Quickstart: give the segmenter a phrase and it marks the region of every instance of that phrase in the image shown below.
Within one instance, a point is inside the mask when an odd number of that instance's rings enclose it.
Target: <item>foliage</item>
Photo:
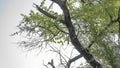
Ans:
[[[117,68],[120,67],[120,45],[117,40],[119,31],[118,14],[120,13],[119,10],[120,5],[119,4],[120,2],[116,0],[87,0],[84,2],[83,2],[80,0],[70,0],[66,2],[66,4],[70,13],[74,28],[76,34],[83,47],[89,50],[92,55],[104,66],[105,64],[106,66],[109,65],[113,67],[113,68]],[[24,47],[31,48],[41,47],[45,45],[48,45],[48,43],[53,43],[60,44],[66,46],[66,41],[67,43],[67,45],[71,43],[69,33],[66,26],[62,23],[59,22],[62,20],[64,20],[64,14],[60,14],[53,11],[55,10],[51,8],[54,7],[54,3],[51,7],[43,5],[48,1],[44,0],[43,0],[40,5],[39,7],[40,7],[45,11],[46,11],[52,15],[55,16],[54,19],[51,18],[42,13],[32,11],[32,9],[29,14],[29,15],[20,14],[24,17],[18,26],[18,28],[21,30],[18,32],[26,33],[29,38],[30,36],[30,40],[33,40],[31,41],[24,41],[24,43],[20,43],[24,45]],[[89,47],[91,43],[92,45],[93,46]]]

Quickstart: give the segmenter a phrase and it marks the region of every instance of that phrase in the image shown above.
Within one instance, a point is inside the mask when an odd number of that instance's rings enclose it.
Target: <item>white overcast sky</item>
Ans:
[[[39,4],[40,0],[0,0],[0,68],[43,68],[45,67],[41,67],[42,62],[41,61],[43,60],[39,59],[42,57],[39,55],[33,54],[32,52],[32,54],[27,52],[23,52],[19,47],[18,49],[16,44],[12,44],[16,41],[14,40],[17,40],[17,37],[10,37],[10,34],[16,31],[16,27],[19,22],[21,19],[20,13],[23,13],[28,14],[29,10],[34,9],[32,5],[33,5],[33,2]]]

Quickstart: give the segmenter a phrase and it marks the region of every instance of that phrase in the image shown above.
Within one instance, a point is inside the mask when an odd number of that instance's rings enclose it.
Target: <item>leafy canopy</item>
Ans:
[[[120,66],[119,61],[118,62],[120,55],[120,51],[118,47],[120,47],[120,46],[117,40],[119,31],[118,28],[119,28],[119,24],[117,20],[118,18],[120,3],[120,1],[116,0],[86,0],[86,2],[84,3],[80,1],[82,0],[70,0],[66,3],[70,13],[73,24],[77,37],[81,43],[82,43],[84,48],[88,48],[89,49],[91,54],[93,54],[98,61],[103,64],[114,66]],[[53,9],[55,4],[51,2],[52,4],[45,6],[45,4],[47,1],[48,0],[43,0],[39,6],[40,7],[52,15],[56,16],[56,19],[52,19],[41,13],[33,11],[32,9],[29,14],[30,15],[20,14],[24,17],[18,26],[19,30],[20,29],[19,33],[27,34],[25,35],[31,38],[27,41],[21,42],[21,45],[28,48],[38,48],[48,44],[49,43],[55,43],[60,44],[65,46],[66,45],[65,43],[69,44],[71,43],[66,26],[61,23],[60,24],[60,20],[64,19],[64,15],[59,13],[59,11],[57,12],[53,11],[56,9]],[[91,44],[92,42],[92,46],[91,47],[87,47]]]

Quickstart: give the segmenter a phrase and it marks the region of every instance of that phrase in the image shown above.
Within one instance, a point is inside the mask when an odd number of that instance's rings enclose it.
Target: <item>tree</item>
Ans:
[[[23,41],[21,42],[21,46],[26,47],[30,49],[37,48],[41,48],[44,46],[49,44],[50,43],[62,44],[61,47],[62,45],[66,46],[66,42],[68,44],[73,44],[71,45],[75,47],[75,49],[81,54],[69,60],[67,62],[67,67],[70,68],[70,64],[75,61],[82,57],[84,57],[87,62],[94,68],[101,68],[105,65],[108,65],[114,68],[116,68],[120,67],[120,63],[119,65],[120,59],[119,60],[120,54],[120,29],[120,4],[119,6],[120,1],[110,0],[64,0],[50,0],[50,4],[51,3],[49,6],[45,6],[45,2],[47,2],[47,0],[42,0],[41,4],[39,5],[34,4],[35,7],[39,12],[32,11],[32,9],[29,15],[20,14],[24,17],[23,18],[18,27],[20,30],[20,31],[16,33],[22,33],[27,35],[29,37],[29,41]],[[53,5],[56,4],[59,6],[63,13],[61,15],[59,12],[55,12],[54,9],[51,9],[55,6]],[[49,64],[54,68],[56,67],[52,64],[54,60],[50,60],[52,61],[47,64]]]

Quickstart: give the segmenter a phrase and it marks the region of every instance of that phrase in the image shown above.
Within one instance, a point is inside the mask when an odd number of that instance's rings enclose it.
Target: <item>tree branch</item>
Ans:
[[[60,63],[62,60],[63,59],[67,64],[67,61],[63,55],[62,54],[64,53],[61,53],[61,50],[57,48],[50,45],[50,47],[53,49],[49,51],[52,51],[58,54],[60,58]]]
[[[33,3],[36,7],[38,11],[42,13],[48,17],[56,20],[58,18],[54,16],[40,8],[39,6]],[[68,34],[68,33],[60,29],[59,29],[56,25],[57,29],[66,34]],[[60,22],[64,24],[64,20],[59,20]],[[52,4],[54,3],[53,1]]]
[[[56,20],[57,18],[58,17],[54,16],[40,8],[39,6],[34,3],[33,3],[36,7],[37,10],[42,13],[46,16],[48,17]],[[60,22],[64,24],[64,20],[59,20]]]
[[[77,60],[82,57],[82,55],[78,55],[78,56],[73,57],[75,58],[69,59],[69,60],[67,64],[66,68],[70,68],[71,63]]]
[[[55,68],[56,67],[52,64],[54,63],[49,62],[47,63],[53,67],[51,68]]]
[[[54,26],[60,31],[66,34],[70,34],[61,29],[56,25]]]
[[[54,2],[52,2],[49,7],[48,10],[53,6]]]
[[[58,4],[59,5],[63,4],[64,3],[60,0],[50,0]]]
[[[44,62],[43,60],[43,65],[47,68],[49,68]]]

